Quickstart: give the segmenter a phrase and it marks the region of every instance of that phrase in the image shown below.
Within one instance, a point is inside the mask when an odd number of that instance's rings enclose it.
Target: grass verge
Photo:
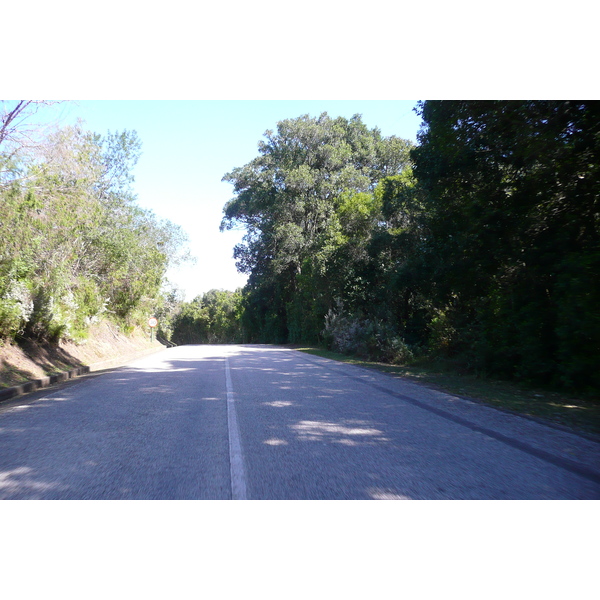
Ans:
[[[584,433],[600,435],[600,400],[577,398],[554,391],[526,386],[510,382],[502,381],[462,374],[431,363],[421,362],[405,366],[399,366],[363,360],[316,347],[295,347],[296,350],[346,363],[379,371],[398,377],[404,377],[433,388],[476,401],[480,401],[496,408],[540,419]]]

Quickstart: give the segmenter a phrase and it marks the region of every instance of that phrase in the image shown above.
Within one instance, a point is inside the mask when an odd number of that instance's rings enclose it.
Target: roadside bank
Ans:
[[[25,341],[19,344],[14,343],[6,344],[0,347],[0,401],[87,373],[119,366],[144,355],[159,351],[166,347],[155,339],[151,341],[149,333],[140,329],[125,334],[115,325],[108,322],[104,322],[92,328],[88,339],[80,343],[70,342],[63,342],[59,345],[41,344]]]

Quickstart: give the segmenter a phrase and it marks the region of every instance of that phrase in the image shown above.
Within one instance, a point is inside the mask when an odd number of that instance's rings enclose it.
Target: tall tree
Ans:
[[[419,146],[413,153],[416,176],[426,191],[429,231],[427,261],[430,274],[430,291],[438,311],[438,327],[446,327],[452,351],[468,356],[473,364],[498,373],[580,386],[600,384],[595,364],[600,354],[600,208],[600,104],[596,102],[556,101],[427,101],[419,106],[424,123]]]
[[[278,122],[276,132],[268,131],[259,146],[260,155],[248,164],[225,175],[223,180],[234,184],[234,198],[225,205],[222,229],[241,225],[247,228],[243,243],[237,246],[234,253],[240,270],[249,274],[247,309],[248,328],[259,338],[274,341],[297,340],[318,334],[326,306],[322,306],[310,317],[316,301],[311,285],[321,269],[318,263],[326,248],[334,244],[339,232],[338,208],[346,201],[344,193],[370,194],[383,176],[399,173],[408,163],[409,142],[395,137],[384,138],[378,129],[368,129],[358,114],[350,119],[329,117],[326,112],[315,118],[307,115]]]

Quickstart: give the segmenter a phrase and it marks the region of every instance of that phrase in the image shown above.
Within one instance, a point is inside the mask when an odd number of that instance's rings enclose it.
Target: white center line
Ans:
[[[230,468],[232,500],[247,500],[246,481],[236,411],[234,396],[229,363],[229,357],[225,358],[227,401],[228,434],[229,440]]]

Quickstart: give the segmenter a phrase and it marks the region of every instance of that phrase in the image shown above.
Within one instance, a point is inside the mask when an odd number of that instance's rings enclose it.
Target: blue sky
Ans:
[[[306,114],[316,116],[325,111],[332,117],[360,114],[369,128],[378,127],[384,136],[395,135],[415,141],[421,119],[412,111],[417,101],[303,101],[299,100],[265,101],[254,100],[114,101],[72,101],[56,108],[56,116],[63,125],[82,118],[87,129],[103,134],[109,131],[136,130],[142,142],[142,155],[135,169],[135,189],[140,205],[181,226],[189,236],[191,253],[197,258],[197,264],[168,272],[169,280],[185,292],[187,301],[211,289],[233,289],[244,285],[246,277],[237,273],[232,255],[234,246],[244,234],[239,231],[219,232],[223,206],[232,197],[232,185],[221,181],[223,175],[236,167],[244,165],[258,155],[257,145],[266,130],[275,128],[278,121]]]

